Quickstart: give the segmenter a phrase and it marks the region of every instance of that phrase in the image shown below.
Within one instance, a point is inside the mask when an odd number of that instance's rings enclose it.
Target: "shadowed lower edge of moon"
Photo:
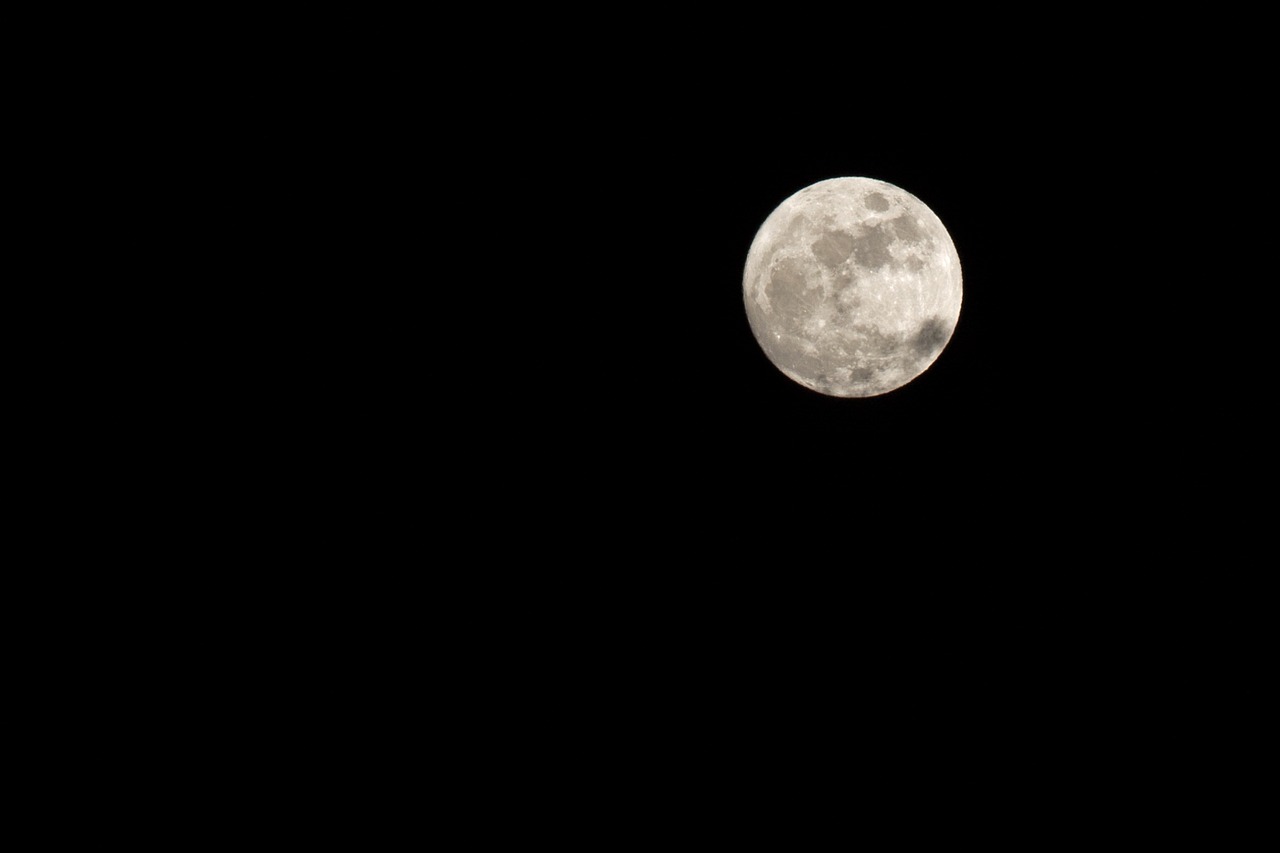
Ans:
[[[958,321],[936,316],[926,318],[912,333],[888,334],[874,326],[857,324],[859,356],[838,364],[820,356],[812,343],[792,334],[770,340],[771,334],[752,325],[757,340],[771,362],[789,378],[809,389],[827,395],[848,398],[878,396],[892,391],[914,380],[930,367],[949,343]]]

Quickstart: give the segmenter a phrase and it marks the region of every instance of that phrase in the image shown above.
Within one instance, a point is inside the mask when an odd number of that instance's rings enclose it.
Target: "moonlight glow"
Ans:
[[[744,274],[744,297],[750,325],[764,353],[788,377],[812,390],[839,397],[865,397],[886,393],[906,384],[929,368],[949,341],[958,319],[963,294],[958,254],[942,222],[923,202],[896,186],[868,178],[839,178],[816,183],[787,198],[763,223],[750,248]]]

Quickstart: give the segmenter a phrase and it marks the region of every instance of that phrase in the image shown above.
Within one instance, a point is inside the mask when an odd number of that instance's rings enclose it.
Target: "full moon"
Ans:
[[[839,397],[869,397],[895,390],[922,374],[937,358],[952,337],[963,299],[959,255],[943,223],[923,202],[901,188],[875,179],[852,177],[820,181],[783,200],[761,226],[749,250],[743,280],[745,307],[753,333],[768,359],[790,379],[816,392]]]

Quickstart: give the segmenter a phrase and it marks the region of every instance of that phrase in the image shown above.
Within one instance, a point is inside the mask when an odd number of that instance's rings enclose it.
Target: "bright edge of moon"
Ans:
[[[895,185],[868,178],[848,177],[821,181],[802,189],[782,202],[759,228],[748,253],[743,281],[746,311],[754,335],[769,360],[786,376],[811,390],[838,397],[867,397],[888,393],[912,381],[932,364],[949,342],[958,320],[963,296],[959,256],[943,223],[921,200]]]

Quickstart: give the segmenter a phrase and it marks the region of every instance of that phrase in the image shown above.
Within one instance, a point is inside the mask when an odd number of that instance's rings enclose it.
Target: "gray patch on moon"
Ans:
[[[779,236],[778,243],[783,245],[794,240],[804,229],[807,224],[806,218],[802,215],[795,215],[789,223],[785,231]]]
[[[805,273],[799,261],[795,259],[784,258],[777,263],[771,274],[770,279],[771,297],[774,291],[784,292],[803,289],[806,281]]]
[[[820,262],[829,267],[837,267],[845,261],[853,251],[856,243],[854,236],[846,232],[836,231],[829,231],[811,245],[811,249]]]
[[[766,293],[773,311],[786,318],[793,318],[810,313],[815,300],[806,286],[807,281],[802,265],[798,259],[784,257],[774,268],[766,285]]]
[[[925,237],[915,217],[910,214],[904,214],[889,221],[888,224],[898,238],[905,241],[916,242]],[[933,241],[928,241],[930,245]]]
[[[947,328],[939,318],[932,317],[924,321],[911,338],[910,345],[913,352],[920,357],[929,357],[939,352],[948,341],[951,335],[951,330]]]
[[[878,192],[872,192],[866,196],[865,203],[867,208],[874,211],[881,212],[888,210],[891,204],[884,195]]]
[[[874,225],[865,229],[863,233],[855,239],[853,251],[858,263],[870,269],[880,269],[894,260],[890,247],[895,238],[888,229],[880,225]]]

